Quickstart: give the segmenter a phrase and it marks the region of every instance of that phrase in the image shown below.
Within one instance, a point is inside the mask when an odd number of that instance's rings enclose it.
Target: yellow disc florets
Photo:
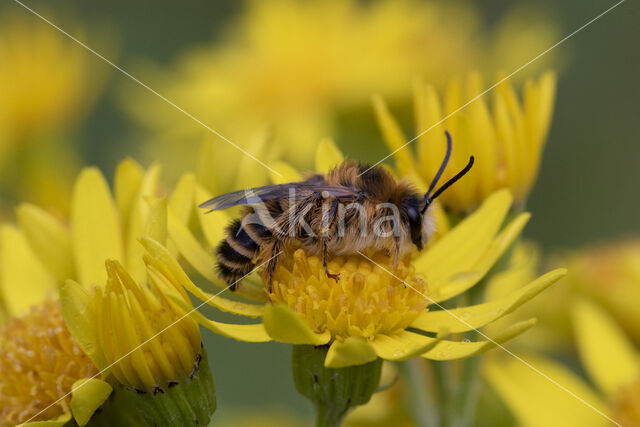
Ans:
[[[28,314],[22,317],[12,319],[0,333],[0,425],[16,425],[31,419],[44,420],[55,418],[69,411],[70,393],[73,383],[77,380],[93,376],[98,372],[93,364],[72,338],[66,327],[57,301],[48,300],[41,306],[32,308]]]
[[[423,279],[416,277],[413,268],[408,259],[400,261],[394,271],[392,258],[383,253],[369,255],[373,262],[360,255],[334,257],[328,264],[329,271],[333,274],[340,274],[337,282],[326,275],[321,258],[314,256],[307,256],[303,249],[299,249],[292,253],[285,255],[276,270],[273,280],[273,291],[270,296],[273,303],[284,304],[302,316],[313,330],[320,333],[328,330],[334,338],[340,339],[355,336],[372,339],[378,334],[390,334],[406,329],[428,305],[428,300],[421,294],[426,294],[426,285]]]

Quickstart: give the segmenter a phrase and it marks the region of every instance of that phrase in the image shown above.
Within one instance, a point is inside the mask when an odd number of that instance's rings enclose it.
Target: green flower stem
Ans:
[[[404,384],[408,391],[406,398],[406,406],[412,420],[417,427],[436,427],[440,426],[440,417],[436,400],[432,392],[429,388],[427,370],[430,367],[427,361],[419,358],[415,358],[398,364],[398,370]]]
[[[202,358],[193,376],[187,375],[178,379],[175,383],[164,385],[162,391],[150,392],[142,392],[133,390],[120,384],[114,385],[114,390],[107,400],[91,419],[88,426],[110,426],[114,425],[127,426],[187,425],[208,425],[216,407],[215,389],[206,354],[203,349]]]
[[[367,364],[342,368],[324,368],[324,362],[329,346],[294,345],[292,365],[294,381],[298,392],[310,399],[315,405],[317,416],[316,426],[320,427],[339,426],[349,409],[367,403],[379,385],[382,365],[382,360],[378,359]]]

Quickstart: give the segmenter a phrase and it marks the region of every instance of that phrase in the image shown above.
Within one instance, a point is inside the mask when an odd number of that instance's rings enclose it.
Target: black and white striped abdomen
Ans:
[[[229,285],[231,290],[235,290],[240,280],[254,269],[256,261],[260,254],[260,244],[266,238],[271,237],[271,233],[267,228],[260,224],[251,223],[243,225],[241,219],[236,219],[225,229],[226,237],[218,246],[216,252],[218,263],[217,268],[219,276]]]

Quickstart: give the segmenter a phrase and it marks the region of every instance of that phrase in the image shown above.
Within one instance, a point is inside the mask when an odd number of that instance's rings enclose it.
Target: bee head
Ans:
[[[426,239],[423,233],[423,222],[426,218],[422,219],[425,215],[420,211],[420,203],[418,199],[410,197],[406,199],[404,203],[408,219],[412,243],[420,250],[422,250]]]
[[[427,191],[424,196],[421,212],[424,215],[428,208],[435,199],[454,183],[460,179],[470,170],[474,163],[474,156],[470,156],[468,164],[459,172],[440,187],[434,191],[435,187],[447,165],[452,151],[452,140],[449,131],[444,131],[447,139],[447,148],[445,156]]]

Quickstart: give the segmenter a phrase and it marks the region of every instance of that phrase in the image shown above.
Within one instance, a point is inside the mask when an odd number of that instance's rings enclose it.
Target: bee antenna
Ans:
[[[423,214],[432,202],[447,189],[466,174],[472,167],[474,163],[474,155],[470,156],[469,162],[467,164],[463,169],[439,188],[431,196],[431,193],[448,162],[451,152],[451,145],[452,147],[451,137],[448,131],[444,131],[447,137],[447,151],[444,159],[425,196],[425,204],[421,212]]]
[[[450,158],[451,153],[452,149],[452,141],[451,136],[449,132],[445,130],[445,134],[447,141],[447,149],[443,160],[436,174],[432,180],[428,189],[424,196],[425,200],[430,200],[430,196],[446,167]]]

